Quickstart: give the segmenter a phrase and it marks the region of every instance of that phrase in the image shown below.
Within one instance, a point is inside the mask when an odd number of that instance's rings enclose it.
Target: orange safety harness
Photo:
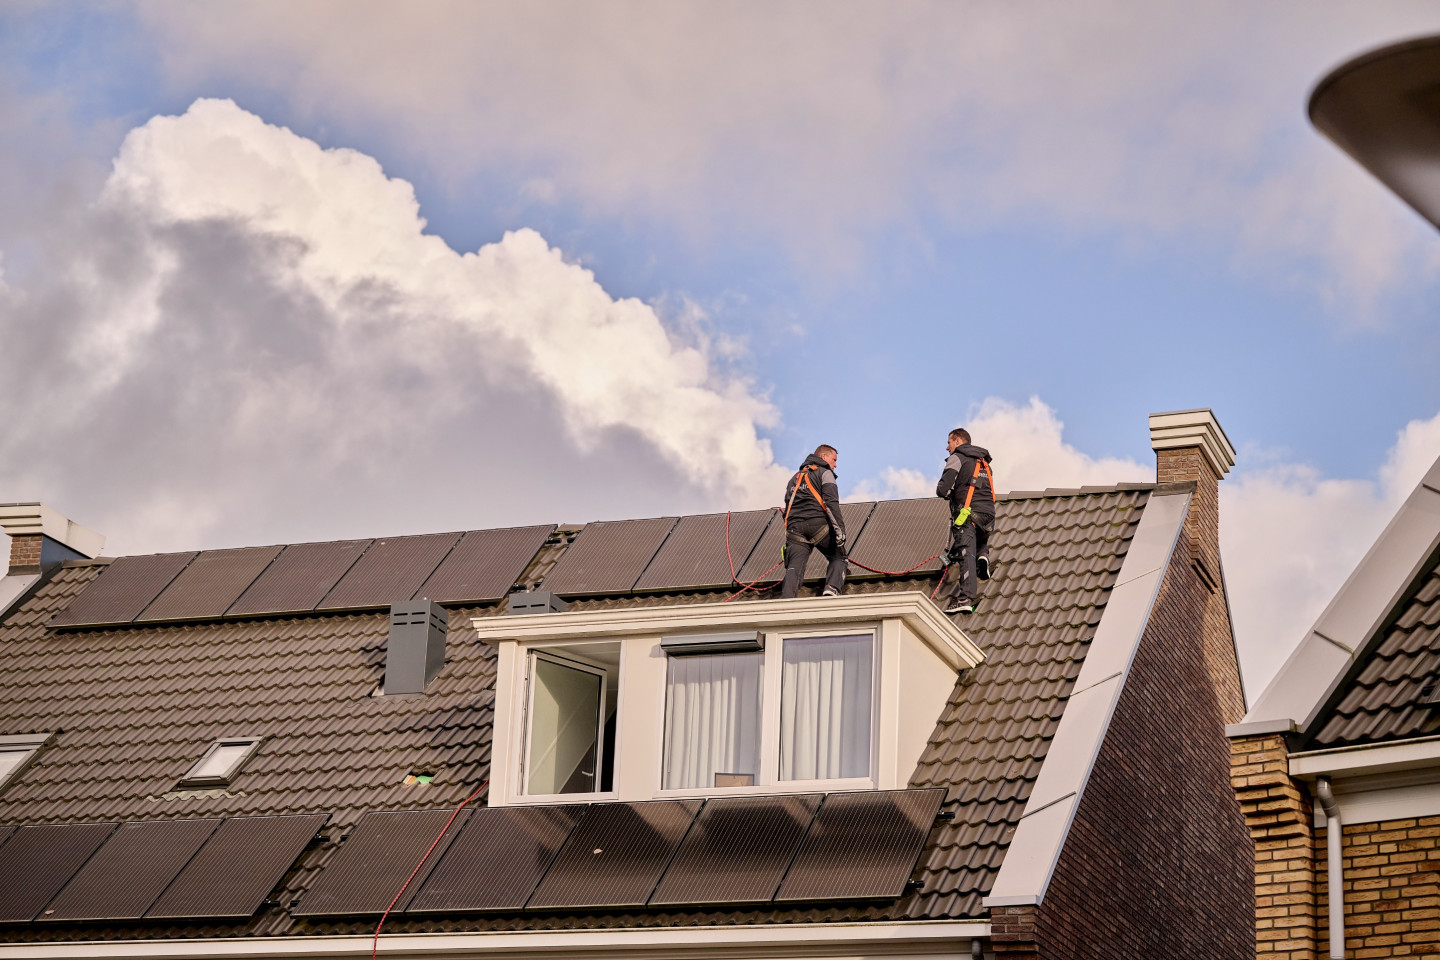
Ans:
[[[976,458],[976,467],[968,484],[964,503],[961,510],[957,514],[953,525],[957,527],[962,526],[969,520],[971,512],[971,505],[976,486],[976,481],[979,472],[982,468],[986,474],[990,487],[992,503],[994,502],[995,492],[995,485],[990,467],[985,460]]]

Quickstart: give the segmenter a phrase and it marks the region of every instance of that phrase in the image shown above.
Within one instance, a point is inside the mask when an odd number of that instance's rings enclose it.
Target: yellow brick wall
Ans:
[[[1313,816],[1309,793],[1288,776],[1288,753],[1282,736],[1272,735],[1231,740],[1231,778],[1255,847],[1256,956],[1272,960],[1312,960],[1316,955],[1317,932],[1317,886]]]
[[[1440,957],[1440,816],[1343,826],[1343,851],[1347,956],[1357,958]],[[1316,852],[1319,923],[1318,938],[1322,948],[1328,943],[1327,898],[1325,892],[1326,834],[1317,830]]]

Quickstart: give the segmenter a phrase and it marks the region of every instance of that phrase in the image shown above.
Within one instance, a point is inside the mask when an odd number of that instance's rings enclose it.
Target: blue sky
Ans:
[[[989,426],[1002,487],[1128,480],[1153,468],[1144,417],[1149,411],[1212,406],[1242,455],[1227,487],[1226,556],[1254,678],[1266,676],[1440,447],[1440,237],[1305,123],[1303,102],[1315,80],[1341,59],[1382,42],[1440,30],[1434,4],[1076,4],[1046,11],[983,3],[867,5],[228,5],[12,4],[0,18],[0,265],[8,292],[0,319],[13,364],[0,364],[0,415],[32,424],[0,446],[0,499],[42,499],[109,536],[119,552],[725,508],[762,500],[772,478],[822,440],[838,446],[847,492],[915,496],[938,464],[945,430],[962,421]],[[303,142],[357,151],[412,188],[427,230],[459,254],[491,249],[528,280],[482,324],[454,305],[473,262],[446,261],[446,298],[416,280],[427,255],[416,237],[391,247],[417,257],[360,319],[384,334],[359,336],[354,294],[331,303],[295,264],[347,236],[303,219],[307,203],[385,207],[383,178],[357,176],[342,195],[316,180],[298,194],[271,176]],[[525,313],[569,283],[594,307],[551,328]],[[268,377],[309,345],[354,335],[344,361],[305,359],[282,387]],[[183,129],[122,160],[122,143],[157,116],[186,115]],[[36,413],[34,391],[81,375],[94,389],[52,413]],[[407,462],[404,422],[443,453],[456,479]],[[267,151],[267,168],[220,174],[215,143]],[[506,231],[534,231],[563,261],[594,273],[556,271],[535,246],[506,247]],[[597,401],[590,377],[622,388],[653,377],[633,407]],[[594,345],[546,359],[542,327]],[[119,181],[169,184],[163,197],[117,192]],[[234,101],[236,112],[185,113],[200,97]],[[428,342],[428,317],[454,308],[459,319]],[[625,346],[633,336],[671,338],[648,353]],[[386,350],[414,364],[404,376],[385,369]],[[77,344],[118,344],[113,376],[103,354]],[[306,326],[319,303],[342,319]],[[483,369],[467,392],[462,356]]]

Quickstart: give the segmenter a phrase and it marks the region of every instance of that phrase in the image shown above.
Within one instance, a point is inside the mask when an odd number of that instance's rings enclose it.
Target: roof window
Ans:
[[[10,783],[17,779],[42,748],[54,738],[55,732],[46,733],[11,735],[0,736],[0,790],[4,790]]]
[[[262,738],[249,737],[245,738],[226,738],[215,740],[192,768],[179,782],[179,786],[188,787],[223,786],[229,783],[259,746]]]

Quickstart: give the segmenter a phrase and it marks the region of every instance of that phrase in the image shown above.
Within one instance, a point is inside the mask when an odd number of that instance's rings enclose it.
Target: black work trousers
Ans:
[[[976,560],[982,556],[988,557],[989,535],[994,525],[994,514],[975,510],[961,527],[955,527],[952,522],[950,530],[951,543],[949,552],[954,570],[946,573],[951,579],[948,587],[942,592],[944,597],[974,603],[979,597]]]
[[[785,572],[781,595],[782,599],[797,597],[812,549],[819,549],[828,561],[825,585],[839,591],[843,588],[846,572],[846,556],[844,550],[836,548],[833,533],[827,520],[822,518],[794,521],[787,527],[785,551]]]

